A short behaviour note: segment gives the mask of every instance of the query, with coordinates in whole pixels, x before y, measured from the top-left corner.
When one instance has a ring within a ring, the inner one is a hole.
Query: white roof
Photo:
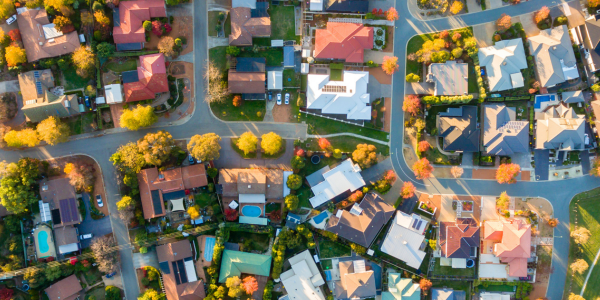
[[[406,228],[419,234],[423,234],[427,224],[429,221],[419,215],[415,214],[408,215],[404,213],[400,214],[397,214],[395,220],[396,224]]]
[[[106,102],[105,97],[99,96],[101,97],[97,97],[95,101],[96,104],[105,104]]]
[[[301,74],[308,74],[309,70],[309,64],[307,63],[301,63]]]
[[[381,247],[381,251],[401,260],[411,267],[418,269],[420,266],[426,254],[423,250],[419,250],[424,240],[424,236],[401,225],[399,225],[397,221],[394,221],[391,226]],[[399,210],[396,214],[396,218],[401,215],[404,216],[408,216]]]
[[[511,299],[509,294],[495,293],[488,292],[484,292],[480,294],[480,299],[483,300],[509,300]]]
[[[239,202],[242,203],[265,203],[266,201],[265,195],[263,194],[240,194],[239,197]]]
[[[239,206],[237,202],[235,200],[231,202],[230,202],[229,206],[231,209],[235,209]]]
[[[452,258],[452,268],[458,268],[462,269],[466,268],[466,259],[464,258]]]
[[[39,202],[40,214],[43,222],[47,222],[52,220],[51,217],[51,212],[49,207],[49,203],[45,203],[41,200],[39,200]]]
[[[42,29],[44,33],[44,35],[46,39],[50,39],[62,36],[64,34],[60,31],[58,31],[53,23],[49,23],[51,24],[42,25]]]
[[[123,102],[122,90],[120,84],[112,84],[104,87],[106,100],[108,104],[121,103]]]
[[[307,58],[311,56],[311,50],[309,49],[302,49],[301,53],[303,58]]]
[[[486,73],[491,91],[501,91],[515,88],[523,86],[513,86],[511,74],[520,73],[520,70],[528,68],[522,40],[520,37],[516,39],[499,41],[495,45],[479,49],[478,55],[481,67],[485,67]]]
[[[271,40],[271,47],[283,47],[284,43],[284,41],[282,40]]]
[[[65,254],[77,251],[79,250],[79,246],[78,243],[73,243],[71,244],[59,246],[59,253],[61,254]]]
[[[513,88],[517,88],[525,86],[524,85],[524,79],[522,75],[523,74],[519,72],[517,73],[510,74],[511,81]]]
[[[268,71],[267,80],[267,88],[270,90],[281,90],[283,87],[283,78],[282,71]]]
[[[283,187],[283,197],[285,197],[291,193],[290,188],[286,185],[288,184],[284,184]],[[283,182],[286,183],[289,176],[293,174],[293,172],[291,171],[284,171],[283,174]]]
[[[571,67],[566,66],[563,59],[561,59],[560,62],[561,67],[565,78],[566,80],[570,80],[574,79],[579,78],[579,73],[577,69],[577,65],[576,64]]]
[[[181,211],[185,211],[185,208],[183,202],[183,198],[178,199],[170,200],[173,206],[172,209],[173,212]]]
[[[369,73],[360,71],[343,71],[343,81],[330,81],[329,75],[313,74],[308,74],[307,103],[307,109],[320,109],[323,114],[341,114],[346,115],[348,119],[355,120],[371,120],[371,106],[367,106],[370,102],[370,95],[367,91],[369,79]]]
[[[240,216],[239,219],[239,223],[245,224],[264,225],[268,225],[268,219],[266,218],[258,217],[254,217]]]
[[[288,259],[292,269],[281,274],[280,277],[290,299],[295,300],[326,300],[322,292],[318,287],[325,283],[308,249]]]
[[[323,173],[324,181],[311,188],[315,196],[309,199],[313,207],[317,207],[348,190],[354,191],[365,185],[365,183],[360,173],[362,169],[357,165],[353,164],[351,159],[349,158],[333,169]]]
[[[246,7],[252,9],[256,9],[256,0],[232,0],[232,8],[241,7]]]
[[[196,274],[194,263],[194,261],[190,259],[191,260],[184,260],[184,262],[186,273],[188,280],[188,282],[194,282],[198,280]]]
[[[323,1],[321,0],[310,0],[310,11],[323,11]]]
[[[479,277],[480,279],[491,278],[508,278],[508,273],[507,271],[508,265],[504,264],[494,264],[480,263],[479,266]]]
[[[79,37],[80,43],[84,43],[86,42],[85,35],[83,34],[79,34]]]

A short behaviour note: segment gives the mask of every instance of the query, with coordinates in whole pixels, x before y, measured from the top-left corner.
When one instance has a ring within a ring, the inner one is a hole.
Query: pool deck
[[[201,252],[199,255],[199,259],[195,262],[197,276],[205,282],[207,282],[205,273],[203,269],[205,267],[210,267],[212,262],[206,261],[204,258],[204,253],[206,238],[210,237],[215,238],[215,236],[207,235],[202,235],[197,237],[197,241]]]
[[[35,229],[33,233],[36,252],[37,258],[56,257],[56,251],[54,242],[53,237],[53,233],[51,229],[47,226],[45,225],[40,225]],[[48,238],[49,240],[47,241],[49,249],[48,251],[43,253],[40,251],[38,239],[38,235],[42,230],[48,234]]]

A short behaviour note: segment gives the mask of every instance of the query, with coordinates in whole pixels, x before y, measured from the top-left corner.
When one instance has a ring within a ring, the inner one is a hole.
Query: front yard
[[[375,145],[378,151],[384,156],[389,156],[389,146],[380,144],[375,144],[370,141],[350,136],[339,136],[337,137],[326,138],[331,144],[334,149],[339,149],[343,152],[351,153],[355,150],[358,144],[371,144]],[[318,144],[318,139],[314,138],[307,138],[303,146],[304,149],[316,151],[322,151]]]
[[[305,121],[308,125],[308,130],[309,134],[315,134],[322,135],[336,133],[354,133],[387,142],[388,140],[388,133],[386,132],[350,124],[322,117],[301,113],[300,121]]]
[[[266,107],[265,100],[255,100],[243,101],[242,105],[238,107],[233,106],[232,99],[232,95],[222,103],[211,103],[210,106],[213,112],[216,116],[222,120],[227,121],[262,121],[264,117],[266,111]]]
[[[219,46],[221,47],[217,47],[209,49],[209,58],[211,62],[215,64],[215,66],[219,69],[224,73],[225,73],[228,68],[228,63],[226,57],[226,46]]]

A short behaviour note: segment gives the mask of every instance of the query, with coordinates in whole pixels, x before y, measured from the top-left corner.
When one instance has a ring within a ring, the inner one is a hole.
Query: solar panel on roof
[[[41,82],[36,82],[35,84],[37,93],[38,95],[43,93],[42,88]]]
[[[64,199],[59,201],[60,211],[61,218],[63,223],[78,221],[78,213],[77,206],[76,202],[74,198],[69,198],[71,199]]]
[[[181,273],[179,269],[178,268],[177,262],[172,262],[172,265],[176,281],[176,285],[182,284],[181,283],[181,281],[179,275]]]
[[[163,205],[164,205],[160,198],[160,194],[159,190],[154,190],[152,191],[151,192],[151,196],[153,204],[154,213],[157,214],[161,214],[163,211]]]
[[[160,261],[159,266],[161,270],[164,274],[170,274],[170,270],[169,265],[167,261],[163,261],[165,262],[161,262]]]

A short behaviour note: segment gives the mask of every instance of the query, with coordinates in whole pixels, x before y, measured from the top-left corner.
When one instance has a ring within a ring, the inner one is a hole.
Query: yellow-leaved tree
[[[21,146],[33,147],[38,145],[40,141],[36,131],[30,128],[28,128],[18,131],[11,130],[4,136],[4,140],[9,147],[23,147]]]
[[[72,57],[73,64],[75,65],[77,74],[82,77],[86,78],[90,77],[95,69],[95,65],[96,55],[82,46],[78,49],[73,52]]]
[[[56,10],[59,11],[62,9],[60,8],[64,6],[68,7],[73,5],[74,1],[75,0],[44,0],[44,6],[47,7],[52,7]]]
[[[245,155],[248,155],[249,153],[256,152],[257,149],[258,139],[252,132],[248,131],[248,132],[243,133],[237,141],[236,145],[237,145],[240,150],[244,152]]]
[[[5,56],[7,64],[10,67],[15,66],[19,64],[25,63],[27,61],[26,50],[15,45],[11,45],[5,48]]]
[[[44,141],[51,145],[68,141],[70,130],[68,126],[55,117],[53,115],[39,123],[36,129],[38,134],[39,138]]]
[[[283,139],[277,134],[273,132],[269,132],[271,133],[263,134],[261,137],[261,147],[264,151],[265,154],[269,155],[273,155],[279,152],[281,149],[283,145]]]
[[[0,0],[0,19],[5,19],[15,13],[15,11],[14,2],[11,0]]]
[[[213,133],[209,133],[202,135],[193,135],[189,142],[187,148],[191,155],[195,158],[202,161],[210,161],[218,159],[220,156],[220,151],[221,147],[220,145],[221,137]]]
[[[154,112],[153,108],[149,106],[138,106],[133,109],[125,109],[120,117],[120,121],[121,125],[131,130],[137,130],[142,127],[146,127],[151,125],[155,123],[158,119]]]

